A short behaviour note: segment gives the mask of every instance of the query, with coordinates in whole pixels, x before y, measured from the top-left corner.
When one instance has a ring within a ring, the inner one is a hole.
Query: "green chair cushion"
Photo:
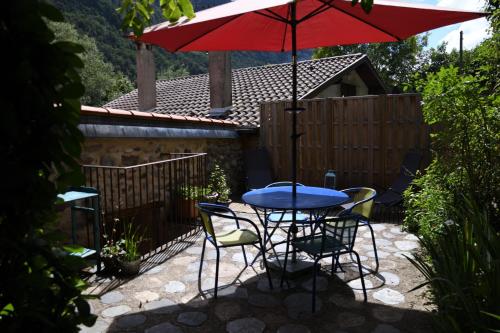
[[[230,231],[216,234],[216,239],[218,244],[222,246],[228,246],[241,245],[252,244],[257,243],[259,239],[256,233],[247,229],[237,229]]]

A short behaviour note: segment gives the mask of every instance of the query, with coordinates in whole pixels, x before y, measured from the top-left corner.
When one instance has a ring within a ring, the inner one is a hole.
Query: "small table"
[[[348,195],[342,192],[330,189],[317,187],[305,186],[299,186],[296,189],[298,194],[294,200],[292,194],[292,186],[283,186],[281,187],[272,187],[259,189],[248,192],[242,196],[242,200],[254,208],[258,214],[257,208],[264,209],[271,209],[291,211],[315,211],[324,210],[328,211],[329,209],[347,202],[349,199]],[[287,266],[287,273],[295,273],[304,269],[309,266],[292,258],[292,265]],[[296,229],[294,223],[292,225],[293,237],[296,237]],[[262,223],[262,220],[259,214],[258,216]]]
[[[82,252],[72,253],[73,254],[85,258],[95,254],[97,258],[97,267],[98,273],[101,269],[100,250],[100,230],[99,207],[99,193],[96,189],[87,187],[79,187],[75,188],[71,188],[66,192],[58,195],[57,197],[66,203],[70,203],[71,207],[71,217],[72,239],[73,244],[76,244],[76,234],[75,211],[86,211],[93,214],[93,227],[94,249],[90,249],[84,248]],[[77,206],[75,202],[84,199],[88,199],[92,200],[92,207]]]

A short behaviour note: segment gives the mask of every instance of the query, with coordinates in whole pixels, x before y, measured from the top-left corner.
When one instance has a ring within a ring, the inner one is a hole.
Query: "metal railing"
[[[92,165],[83,165],[82,169],[85,177],[86,186],[94,187],[100,190],[102,231],[110,235],[113,227],[119,229],[118,234],[125,223],[132,223],[143,236],[145,240],[141,246],[141,252],[146,253],[159,248],[182,235],[187,235],[196,228],[196,214],[193,192],[198,193],[207,185],[206,158],[206,153],[171,153],[169,159],[160,161],[124,167]],[[120,223],[113,224],[114,219],[119,219]],[[191,197],[185,196],[191,192]]]

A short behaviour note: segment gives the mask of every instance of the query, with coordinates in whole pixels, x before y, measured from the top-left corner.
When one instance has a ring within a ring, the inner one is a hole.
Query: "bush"
[[[500,193],[500,144],[500,98],[498,94],[498,52],[492,51],[492,46],[498,47],[498,34],[472,52],[475,59],[470,64],[476,68],[464,68],[465,75],[456,68],[442,68],[438,73],[429,75],[422,89],[424,119],[431,127],[433,161],[423,175],[419,175],[410,188],[404,194],[406,211],[405,224],[408,228],[420,232],[423,251],[412,262],[424,275],[429,285],[432,298],[438,309],[434,328],[440,332],[467,332],[500,331],[500,239],[499,235],[500,225],[499,203]]]
[[[456,68],[441,69],[438,73],[429,75],[429,79],[423,90],[423,103],[424,119],[431,127],[432,131],[431,135],[434,160],[423,176],[418,177],[411,189],[405,192],[405,206],[407,210],[405,225],[424,234],[440,231],[440,225],[446,220],[453,217],[451,208],[461,204],[460,194],[468,194],[476,203],[484,203],[491,221],[498,230],[500,217],[498,203],[500,196],[500,167],[500,148],[498,144],[500,137],[500,99],[495,92],[486,91],[483,84],[484,78],[460,74]]]
[[[413,183],[404,193],[406,213],[404,222],[407,229],[412,232],[417,232],[421,235],[430,238],[442,230],[443,222],[450,218],[450,213],[452,205],[452,198],[449,190],[445,188],[441,178],[436,176],[435,163],[432,163],[428,168],[426,174],[418,176]]]
[[[493,228],[486,208],[478,206],[469,198],[462,198],[462,205],[457,207],[454,211],[456,219],[445,224],[440,231],[435,233],[433,240],[423,236],[421,242],[425,253],[418,255],[415,260],[409,259],[422,273],[430,287],[433,302],[437,305],[438,309],[435,324],[436,330],[440,332],[474,332],[491,331],[500,329],[500,320],[492,315],[499,315],[500,303],[500,236]]]
[[[79,276],[79,271],[84,263],[82,259],[70,255],[62,248],[59,236],[53,230],[57,216],[54,207],[57,193],[64,192],[68,185],[78,185],[82,180],[78,158],[83,137],[77,127],[80,113],[79,99],[85,91],[77,70],[83,66],[78,54],[83,51],[81,46],[67,42],[55,42],[53,33],[47,26],[47,20],[63,21],[63,17],[57,10],[43,1],[27,0],[4,2],[0,15],[0,34],[2,42],[4,61],[3,81],[8,83],[0,90],[2,109],[0,115],[1,155],[0,172],[2,176],[2,199],[0,203],[0,332],[77,332],[79,324],[93,325],[95,318],[90,312],[90,306],[81,294],[86,286]]]
[[[208,183],[208,189],[210,194],[216,194],[217,197],[216,200],[218,202],[224,203],[229,201],[229,197],[231,193],[227,181],[227,177],[225,172],[223,168],[217,163],[215,163],[211,172],[210,173]]]

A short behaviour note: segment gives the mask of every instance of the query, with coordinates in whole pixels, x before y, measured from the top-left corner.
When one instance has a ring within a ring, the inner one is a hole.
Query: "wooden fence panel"
[[[415,94],[403,94],[399,95],[386,95],[306,100],[298,103],[307,110],[298,115],[298,132],[304,134],[299,141],[298,169],[297,173],[298,181],[310,185],[322,186],[325,170],[334,169],[337,174],[337,184],[339,188],[355,186],[388,186],[398,174],[401,163],[406,152],[411,149],[424,151],[428,150],[429,140],[428,128],[423,122],[419,96]],[[286,102],[264,103],[261,108],[261,122],[260,133],[261,145],[268,149],[271,156],[274,175],[276,180],[284,180],[291,179],[291,115],[283,111],[289,104]]]

